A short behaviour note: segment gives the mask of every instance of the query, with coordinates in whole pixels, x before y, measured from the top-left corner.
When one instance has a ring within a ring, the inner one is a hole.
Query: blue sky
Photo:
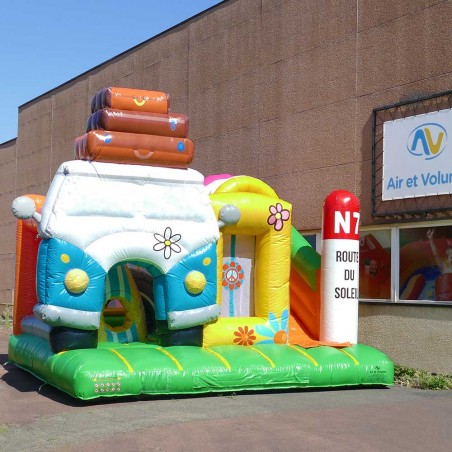
[[[34,1],[16,0],[2,3],[0,21],[0,144],[17,136],[18,107],[23,104],[124,51],[221,2],[221,0],[46,0]]]

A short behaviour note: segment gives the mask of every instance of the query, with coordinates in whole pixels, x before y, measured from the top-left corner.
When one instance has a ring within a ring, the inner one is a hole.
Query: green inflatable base
[[[393,385],[394,367],[392,361],[383,353],[371,347],[359,344],[341,349],[324,346],[306,349],[296,346],[266,344],[247,347],[239,346],[216,346],[208,348],[189,346],[176,346],[164,348],[154,344],[142,343],[119,344],[113,343],[99,343],[98,348],[66,351],[56,354],[52,352],[46,339],[27,334],[9,337],[9,359],[18,366],[28,371],[40,379],[79,399],[86,400],[102,397],[149,395],[192,394],[198,393],[299,388],[320,388],[371,385]]]

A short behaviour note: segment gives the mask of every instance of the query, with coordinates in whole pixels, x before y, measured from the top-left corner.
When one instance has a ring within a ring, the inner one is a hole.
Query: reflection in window
[[[452,301],[452,226],[441,226],[430,228],[426,227],[418,228],[401,229],[399,234],[400,248],[400,300],[420,300],[443,301]]]
[[[361,299],[391,299],[391,234],[390,230],[378,230],[376,231],[362,231],[360,235],[360,280],[359,291]]]
[[[304,239],[309,243],[314,250],[318,249],[317,248],[317,235],[315,234],[303,234]]]

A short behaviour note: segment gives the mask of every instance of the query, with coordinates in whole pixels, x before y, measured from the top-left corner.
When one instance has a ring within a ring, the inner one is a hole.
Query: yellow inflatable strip
[[[258,350],[251,346],[249,348],[254,351],[261,355],[263,358],[267,360],[272,368],[274,368],[276,367],[273,361],[267,356],[262,352]]]
[[[231,193],[244,192],[260,194],[274,198],[279,198],[275,191],[271,187],[261,180],[250,176],[236,176],[227,180],[220,185],[215,192],[215,194],[224,193]]]
[[[355,365],[359,365],[359,361],[352,355],[348,352],[343,349],[337,349],[341,352],[348,356],[353,361]]]
[[[51,362],[51,370],[53,373],[54,366],[57,360],[57,358],[58,358],[67,352],[67,350],[63,350],[55,354],[56,358]]]
[[[174,356],[164,349],[162,348],[155,349],[161,352],[170,358],[176,365],[179,371],[183,371],[183,368],[179,362]]]
[[[219,353],[212,350],[208,348],[204,347],[204,351],[205,350],[212,354],[220,360],[225,366],[228,370],[231,370],[231,366],[227,360],[221,355]]]
[[[319,366],[318,362],[311,356],[306,352],[300,348],[296,347],[292,345],[289,345],[290,348],[296,351],[311,361],[314,365],[315,366]]]
[[[129,373],[133,373],[134,371],[133,367],[130,364],[117,350],[113,349],[109,349],[109,351],[110,351],[119,357],[123,362],[126,366],[129,372]]]

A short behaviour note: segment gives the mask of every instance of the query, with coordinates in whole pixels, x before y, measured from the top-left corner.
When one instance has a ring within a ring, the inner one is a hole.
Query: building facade
[[[320,250],[320,232],[323,199],[334,189],[347,189],[360,198],[363,253],[376,245],[382,252],[386,279],[363,282],[360,309],[359,341],[382,349],[398,364],[452,373],[452,300],[437,301],[433,295],[420,299],[404,299],[401,295],[408,283],[400,280],[401,250],[404,244],[422,240],[429,244],[427,233],[432,229],[445,240],[452,238],[452,202],[450,194],[441,193],[441,209],[418,203],[409,214],[382,213],[382,191],[375,142],[375,117],[385,106],[415,105],[421,99],[429,99],[452,89],[452,2],[435,0],[393,1],[349,0],[327,1],[299,0],[226,0],[218,5],[143,43],[19,107],[18,138],[0,145],[0,203],[3,214],[1,218],[0,255],[3,270],[0,277],[0,303],[7,304],[13,300],[15,243],[15,218],[9,213],[11,201],[17,196],[28,193],[45,194],[56,170],[62,162],[73,158],[73,140],[84,133],[92,95],[102,87],[119,86],[165,91],[171,95],[171,111],[186,113],[190,119],[190,137],[196,145],[193,167],[206,175],[217,173],[244,174],[260,178],[274,188],[279,195],[294,204],[293,221],[296,228],[310,237]],[[362,274],[373,274],[375,262],[371,254],[364,256]],[[386,287],[384,292],[374,293],[369,288]]]

